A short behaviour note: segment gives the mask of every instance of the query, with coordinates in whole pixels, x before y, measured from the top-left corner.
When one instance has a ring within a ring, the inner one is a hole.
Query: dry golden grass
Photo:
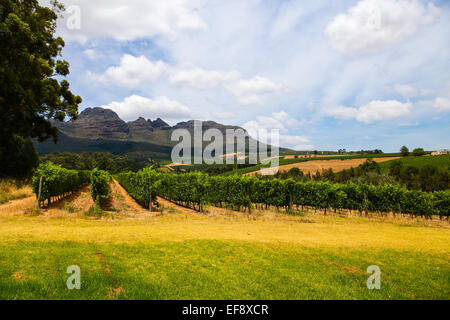
[[[2,241],[16,241],[23,237],[29,240],[50,241],[66,241],[112,243],[123,243],[173,241],[181,241],[199,239],[227,239],[266,242],[279,242],[297,244],[309,247],[319,246],[354,247],[379,247],[438,252],[449,254],[450,232],[447,222],[426,222],[408,219],[404,217],[394,218],[374,217],[376,218],[328,216],[309,214],[305,216],[290,216],[280,213],[266,212],[250,215],[224,210],[218,213],[213,210],[208,214],[192,213],[180,213],[146,216],[135,214],[140,219],[114,219],[88,220],[72,215],[65,215],[63,219],[55,219],[55,216],[47,215],[30,218],[17,215],[13,217],[0,214],[0,225],[2,232]]]
[[[11,200],[4,204],[0,205],[0,215],[12,215],[23,214],[23,212],[34,205],[37,206],[36,198],[33,194],[30,187],[24,187],[24,189],[12,191],[15,193],[23,192],[24,197],[16,200]]]
[[[309,173],[314,174],[318,171],[320,172],[324,169],[333,169],[334,172],[337,172],[354,167],[357,167],[362,164],[368,159],[353,159],[335,160],[337,159],[329,160],[315,160],[303,162],[282,166],[278,167],[280,172],[288,171],[293,168],[298,168],[305,174]],[[373,158],[374,161],[379,163],[397,159],[400,157],[386,157],[384,158]]]
[[[332,155],[319,155],[321,154],[316,155],[312,154],[313,155],[299,155],[298,158],[314,158],[321,157],[319,158],[326,157],[334,157],[341,156],[336,154]],[[288,155],[283,157],[285,159],[293,159],[297,156],[293,155]],[[342,156],[347,156],[349,155],[340,155]]]

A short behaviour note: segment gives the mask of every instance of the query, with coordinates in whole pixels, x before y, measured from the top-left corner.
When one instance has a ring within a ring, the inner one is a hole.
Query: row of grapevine
[[[206,174],[192,173],[180,175],[158,173],[150,168],[146,168],[137,173],[131,172],[118,174],[116,177],[118,181],[137,202],[146,207],[149,207],[150,202],[155,203],[158,195],[166,198],[181,205],[194,208],[196,207],[201,211],[202,205],[206,204],[204,196],[206,184]]]
[[[157,203],[157,196],[161,193],[159,192],[161,184],[160,174],[150,168],[146,168],[138,173],[131,172],[127,173],[122,173],[117,175],[117,179],[121,185],[125,188],[130,195],[142,205],[151,209],[150,203],[155,204]]]
[[[47,204],[49,204],[53,201],[56,201],[72,193],[81,186],[89,182],[90,176],[90,171],[78,171],[65,169],[58,165],[55,165],[49,162],[40,165],[37,170],[35,176],[33,177],[32,184],[33,191],[38,199],[39,203],[39,206],[47,200]],[[40,194],[38,193],[40,188]]]
[[[424,216],[430,216],[434,214],[449,217],[450,190],[430,193],[407,189],[391,185],[377,186],[351,183],[345,184],[338,184],[326,182],[297,182],[291,179],[284,180],[274,179],[261,179],[256,177],[238,176],[210,176],[201,173],[175,174],[159,173],[150,169],[146,169],[137,173],[124,173],[117,176],[119,183],[141,204],[148,205],[149,201],[157,196],[161,196],[182,205],[190,207],[201,211],[204,205],[208,204],[230,207],[236,210],[246,208],[250,211],[253,205],[283,207],[290,209],[294,206],[305,206],[323,210],[358,210],[362,212],[372,211],[402,213]]]
[[[108,197],[108,193],[110,192],[109,183],[111,181],[111,177],[108,172],[101,170],[95,169],[91,171],[90,182],[91,180],[91,196],[94,201],[100,206],[100,202]]]

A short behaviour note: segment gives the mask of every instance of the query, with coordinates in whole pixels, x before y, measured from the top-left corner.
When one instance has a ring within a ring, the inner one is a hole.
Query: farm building
[[[431,153],[432,156],[447,155],[449,155],[450,154],[450,150],[445,149],[443,150],[439,150]]]

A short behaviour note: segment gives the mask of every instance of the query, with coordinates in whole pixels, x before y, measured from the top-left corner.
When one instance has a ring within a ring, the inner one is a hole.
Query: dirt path
[[[145,215],[150,215],[151,213],[136,202],[118,182],[119,181],[115,180],[110,185],[112,197],[110,204],[112,209],[124,213],[138,214]]]
[[[86,212],[90,207],[94,205],[94,203],[90,194],[91,190],[90,185],[86,185],[75,191],[75,192],[71,195],[57,202],[50,204],[46,211],[50,214],[57,213],[62,210],[72,212],[70,211],[77,212]]]
[[[52,203],[49,207],[41,209],[41,212],[45,215],[58,216],[70,213],[77,213],[86,211],[94,204],[90,196],[90,186],[86,185],[75,192],[71,195],[57,202]],[[5,204],[0,206],[0,215],[23,215],[31,209],[37,209],[37,201],[35,195],[31,195],[25,198],[17,200],[12,200]]]
[[[144,208],[133,199],[127,192],[118,182],[115,180],[111,187],[114,198],[112,206],[116,208],[122,205],[128,206],[129,210],[142,214],[149,215],[154,215],[160,212],[168,211],[172,213],[177,213],[198,214],[198,212],[192,209],[183,207],[176,204],[158,196],[157,200],[160,206],[159,208],[153,207],[152,209],[152,213],[149,212],[148,209]]]
[[[160,205],[162,211],[163,210],[168,209],[174,213],[180,213],[197,214],[198,212],[192,209],[183,207],[184,206],[180,206],[172,202],[167,200],[160,197],[159,196],[157,200]]]
[[[23,214],[25,210],[26,210],[34,206],[38,207],[37,206],[37,201],[35,196],[34,195],[25,198],[16,200],[12,200],[7,203],[0,205],[0,215],[12,215]]]

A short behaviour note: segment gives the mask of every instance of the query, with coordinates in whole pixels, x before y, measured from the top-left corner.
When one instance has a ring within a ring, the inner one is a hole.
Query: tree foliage
[[[449,168],[444,165],[439,166],[427,164],[418,167],[411,165],[405,165],[403,161],[397,160],[390,163],[389,169],[388,173],[381,173],[380,165],[370,158],[366,162],[355,168],[346,169],[335,173],[331,168],[318,171],[312,176],[309,174],[305,175],[297,168],[293,168],[288,171],[278,173],[274,176],[266,176],[265,179],[271,179],[275,178],[282,179],[293,179],[296,181],[325,181],[337,183],[346,183],[350,182],[357,183],[369,184],[377,186],[386,185],[396,185],[405,187],[410,190],[435,191],[442,191],[450,189],[450,177]]]
[[[42,156],[40,160],[44,162],[49,161],[53,163],[58,164],[67,169],[84,170],[92,170],[96,168],[100,170],[108,171],[109,173],[114,174],[121,172],[138,171],[146,167],[149,163],[148,159],[142,160],[136,160],[126,156],[116,155],[105,152],[85,152],[81,153],[53,153]]]
[[[3,176],[18,178],[29,178],[33,170],[38,166],[39,160],[34,148],[33,143],[30,139],[25,139],[15,134],[11,139],[1,142],[0,151],[0,177]]]
[[[402,146],[400,150],[401,155],[404,156],[404,157],[409,156],[409,150],[406,146]]]
[[[0,7],[0,123],[0,173],[4,175],[13,176],[20,172],[18,167],[12,169],[4,165],[14,156],[20,160],[20,154],[10,154],[10,146],[17,142],[18,136],[27,141],[32,138],[44,141],[50,138],[57,140],[57,129],[51,125],[50,120],[76,119],[78,115],[78,106],[82,100],[71,92],[67,80],[57,80],[69,74],[69,63],[59,58],[65,44],[61,37],[55,37],[57,14],[64,8],[56,1],[52,1],[53,9],[39,5],[38,0],[2,0]]]
[[[423,148],[417,148],[415,149],[414,149],[412,153],[414,157],[415,156],[421,156],[425,155],[425,152]]]

